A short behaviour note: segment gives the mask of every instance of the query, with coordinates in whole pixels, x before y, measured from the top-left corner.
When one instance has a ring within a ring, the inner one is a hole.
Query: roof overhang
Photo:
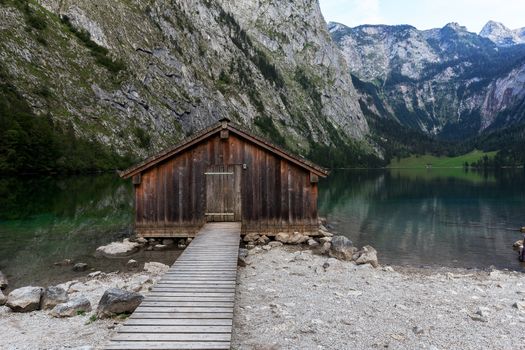
[[[164,161],[173,157],[187,149],[207,139],[222,130],[228,130],[232,133],[277,155],[282,158],[323,178],[329,175],[329,171],[301,157],[292,154],[269,142],[244,130],[239,126],[231,123],[228,119],[222,119],[217,123],[207,128],[200,131],[176,145],[165,150],[119,173],[122,178],[129,178],[142,172]]]

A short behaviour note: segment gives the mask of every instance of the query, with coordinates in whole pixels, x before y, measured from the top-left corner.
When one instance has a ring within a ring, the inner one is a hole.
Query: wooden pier
[[[230,349],[236,280],[241,223],[228,222],[206,224],[169,270],[155,286],[106,347],[107,350],[127,349],[131,350]]]

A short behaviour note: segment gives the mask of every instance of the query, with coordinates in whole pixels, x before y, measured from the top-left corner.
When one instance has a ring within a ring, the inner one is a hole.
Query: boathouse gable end
[[[144,237],[193,237],[206,222],[221,221],[241,222],[241,233],[256,232],[271,236],[284,231],[317,232],[317,214],[318,178],[327,176],[327,170],[287,152],[225,120],[218,123],[196,134],[176,146],[164,151],[121,173],[123,178],[132,178],[135,192],[135,229],[137,234]]]

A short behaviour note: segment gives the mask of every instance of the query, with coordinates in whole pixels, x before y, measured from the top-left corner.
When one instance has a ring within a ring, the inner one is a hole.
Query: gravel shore
[[[489,272],[452,269],[380,268],[340,261],[290,246],[283,246],[266,251],[258,247],[250,251],[246,267],[239,267],[232,349],[266,350],[289,349],[503,349],[524,349],[525,303],[525,277],[522,273],[494,271]],[[16,350],[34,349],[70,349],[85,350],[100,349],[120,326],[123,320],[114,319],[90,321],[90,314],[64,319],[53,318],[44,310],[25,314],[13,313],[6,307],[0,307],[0,349]],[[143,280],[144,272],[138,273],[101,274],[95,277],[85,278],[66,287],[89,298],[94,308],[104,291],[111,287],[128,288],[139,280]],[[140,292],[146,294],[151,282],[146,282]],[[160,271],[150,276],[152,283],[160,275]]]
[[[69,318],[55,318],[50,315],[50,310],[43,311],[41,310],[28,313],[14,313],[6,306],[0,306],[0,350],[60,350],[64,349],[87,350],[101,349],[108,341],[115,332],[115,330],[124,320],[116,318],[112,319],[92,319],[100,299],[106,290],[110,288],[133,289],[138,291],[145,296],[150,286],[166,271],[161,268],[156,268],[150,272],[130,273],[97,273],[92,277],[87,276],[78,280],[66,282],[58,286],[67,290],[70,297],[85,296],[91,303],[93,311],[85,314]]]
[[[368,265],[357,265],[313,254],[309,251],[293,252],[291,248],[281,247],[270,251],[258,250],[247,257],[248,266],[239,270],[234,324],[233,349],[424,349],[525,349],[525,312],[520,310],[525,304],[525,277],[522,273],[493,271],[489,272],[450,269],[446,272],[429,272],[429,270],[401,269],[386,267],[375,269]]]

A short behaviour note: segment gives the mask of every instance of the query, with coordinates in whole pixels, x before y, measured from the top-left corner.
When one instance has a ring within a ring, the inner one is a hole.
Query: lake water
[[[525,176],[523,171],[507,171],[497,174],[482,174],[456,169],[434,170],[371,170],[333,171],[330,177],[321,182],[319,203],[321,215],[326,216],[336,231],[347,236],[358,246],[369,244],[377,248],[382,263],[398,265],[433,265],[484,268],[494,265],[500,268],[522,269],[511,244],[521,237],[517,229],[525,224]],[[111,271],[124,269],[128,258],[116,259],[95,258],[93,254],[96,248],[130,234],[132,225],[132,184],[111,174],[92,176],[29,178],[0,178],[0,270],[7,274],[13,287],[31,284],[45,285],[85,275],[73,272],[70,266],[55,266],[54,263],[65,259],[88,263],[94,270]],[[179,252],[152,252],[142,251],[132,257],[140,261],[158,261],[171,264]]]
[[[72,272],[72,266],[57,266],[53,264],[66,259],[88,263],[91,269],[109,272],[124,269],[129,258],[110,259],[95,258],[93,254],[98,246],[106,244],[129,235],[132,228],[132,184],[111,174],[92,176],[76,176],[64,178],[51,177],[37,178],[0,178],[0,270],[6,274],[10,282],[10,288],[32,284],[45,285],[72,279],[86,274],[86,272]],[[158,252],[141,251],[131,257],[139,262],[150,261],[157,261],[171,264],[179,253],[174,251]]]
[[[470,268],[487,268],[491,266],[520,270],[524,267],[517,259],[517,252],[512,249],[512,244],[523,236],[518,231],[525,223],[525,173],[522,169],[504,170],[494,174],[469,171],[462,169],[392,169],[388,170],[367,170],[335,171],[320,184],[320,214],[326,216],[336,231],[347,236],[358,246],[370,244],[378,250],[381,262],[396,265],[426,266],[431,265]]]

